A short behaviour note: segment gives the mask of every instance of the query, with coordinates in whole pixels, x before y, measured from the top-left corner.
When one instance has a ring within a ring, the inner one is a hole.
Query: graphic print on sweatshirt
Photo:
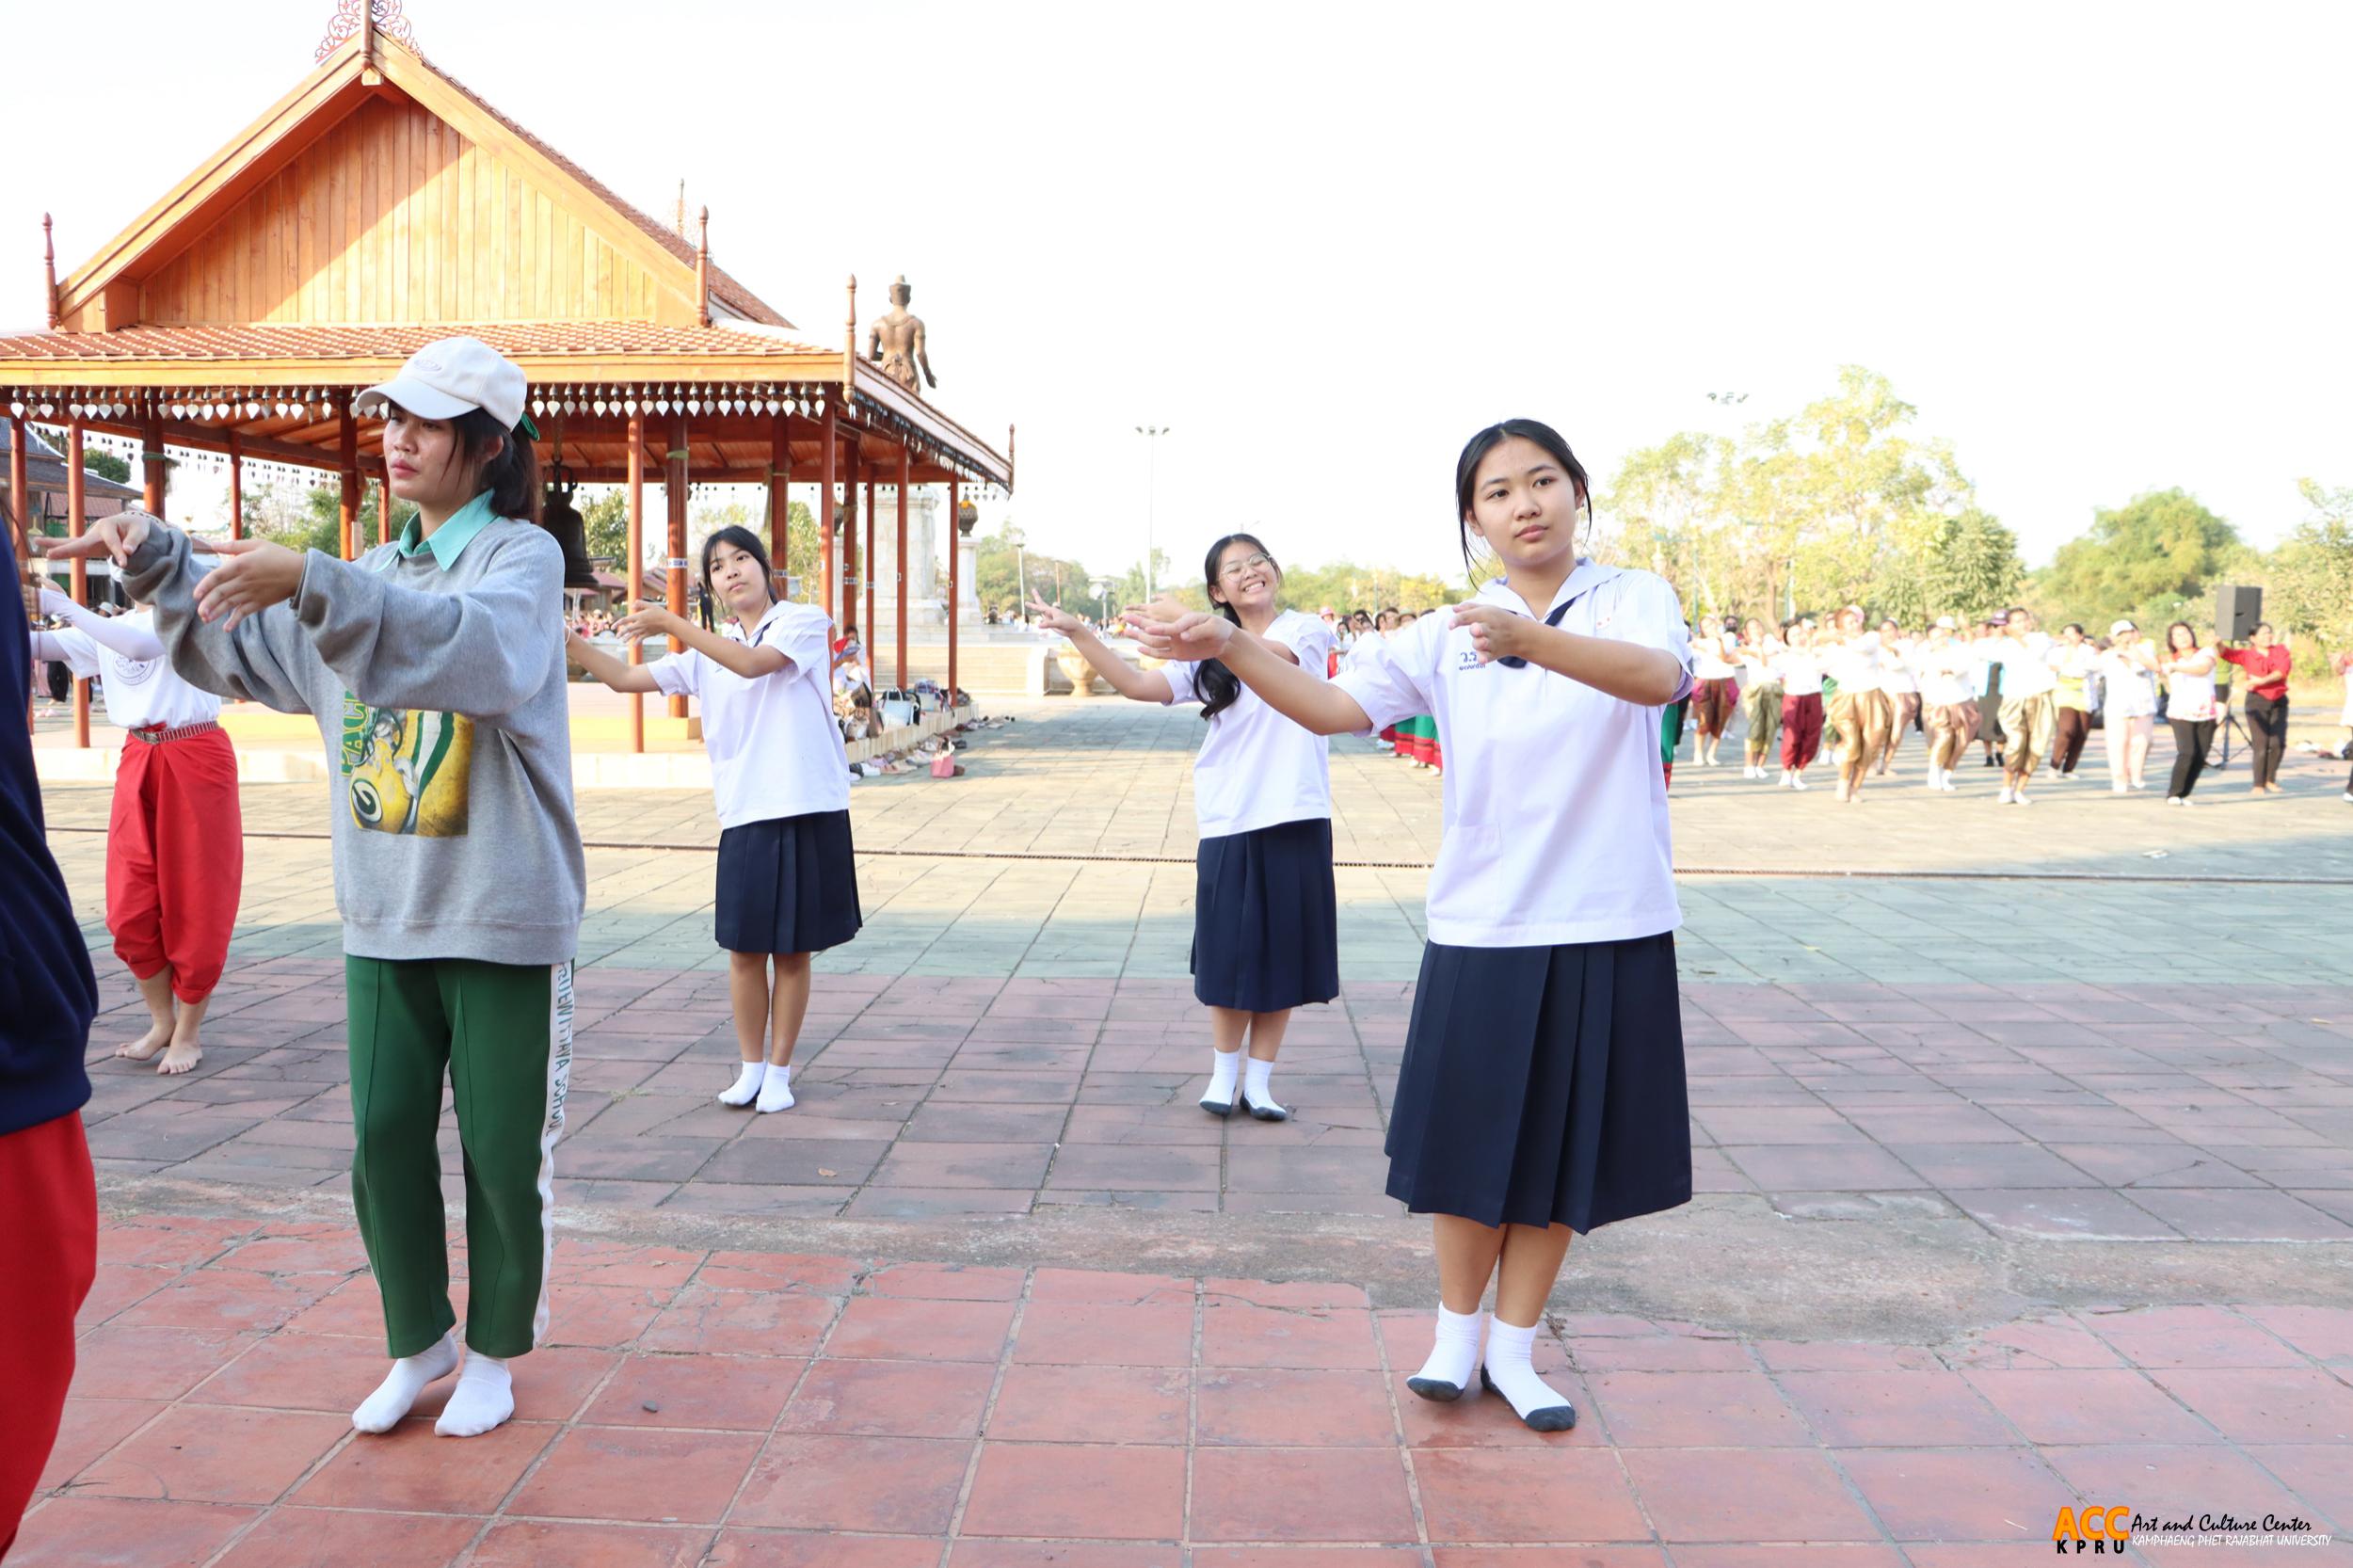
[[[340,758],[353,820],[360,829],[423,837],[458,837],[467,834],[472,721],[462,714],[372,708],[346,692],[343,712]]]

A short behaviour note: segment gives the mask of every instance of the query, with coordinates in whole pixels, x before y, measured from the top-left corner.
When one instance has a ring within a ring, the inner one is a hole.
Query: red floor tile
[[[37,1485],[43,1490],[60,1486],[168,1407],[160,1401],[89,1399],[69,1396],[61,1411],[59,1430]]]
[[[217,1257],[261,1228],[252,1222],[150,1215],[110,1220],[101,1226],[97,1257],[101,1263],[149,1264],[183,1269]]]
[[[781,1433],[772,1439],[755,1465],[728,1524],[804,1530],[842,1530],[892,1534],[943,1534],[949,1525],[973,1445],[967,1441]]]
[[[2086,1314],[2085,1324],[2134,1365],[2144,1368],[2272,1368],[2302,1366],[2302,1358],[2288,1345],[2261,1325],[2225,1308],[2215,1306],[2172,1306],[2117,1313]]]
[[[1368,1450],[1287,1448],[1204,1449],[1195,1452],[1189,1533],[1194,1541],[1246,1541],[1393,1543],[1413,1541],[1416,1532],[1403,1464],[1395,1449]]]
[[[625,1358],[580,1418],[596,1425],[712,1429],[764,1432],[774,1427],[806,1364],[795,1360],[763,1357],[638,1354]]]
[[[1589,1374],[1625,1371],[1742,1371],[1754,1369],[1755,1364],[1741,1342],[1727,1336],[1651,1333],[1622,1336],[1571,1335],[1565,1342],[1576,1368]]]
[[[863,1297],[852,1299],[824,1348],[827,1358],[980,1362],[994,1363],[1000,1358],[1013,1322],[1015,1306],[1009,1302],[936,1301]]]
[[[1812,1447],[1814,1438],[1771,1381],[1759,1372],[1627,1372],[1606,1373],[1588,1380],[1594,1413],[1604,1420],[1609,1441],[1621,1447]]]
[[[73,1496],[54,1499],[39,1505],[24,1519],[16,1544],[8,1554],[9,1568],[197,1568],[217,1553],[223,1544],[258,1512],[251,1508],[188,1502]]]
[[[1187,1441],[1190,1373],[1181,1368],[1034,1365],[1017,1363],[1007,1369],[989,1421],[988,1436],[998,1440],[1071,1443],[1181,1444]]]
[[[863,1271],[860,1265],[849,1259],[823,1256],[723,1251],[711,1254],[693,1282],[707,1288],[728,1289],[789,1290],[798,1293],[847,1297]]]
[[[1380,1368],[1369,1309],[1262,1306],[1234,1297],[1210,1295],[1204,1307],[1202,1356],[1203,1366],[1222,1368]]]
[[[1975,1370],[1963,1374],[2032,1444],[2195,1443],[2215,1441],[2215,1432],[2142,1373],[2127,1369]]]
[[[869,1278],[868,1288],[874,1295],[915,1299],[981,1301],[1012,1301],[1020,1297],[1025,1274],[1020,1269],[973,1267],[927,1263],[904,1263],[879,1270]]]
[[[731,1354],[805,1358],[814,1353],[842,1304],[831,1297],[769,1289],[719,1289],[695,1283],[680,1290],[635,1343],[638,1350],[685,1353]]]
[[[2310,1306],[2244,1307],[2241,1312],[2306,1355],[2343,1368],[2353,1364],[2353,1309]]]
[[[1070,1568],[1080,1563],[1086,1568],[1175,1568],[1183,1554],[1174,1545],[1137,1545],[1091,1541],[1082,1544],[982,1539],[959,1539],[950,1554],[948,1568]],[[1205,1560],[1197,1550],[1193,1556],[1195,1565]]]
[[[300,1334],[359,1337],[375,1342],[380,1348],[385,1338],[380,1299],[372,1277],[361,1274],[339,1285],[283,1325],[288,1331]]]
[[[208,1403],[348,1414],[384,1377],[388,1364],[379,1345],[351,1338],[280,1333],[264,1338],[203,1383],[191,1397]]]
[[[1501,1396],[1474,1391],[1450,1403],[1424,1400],[1405,1386],[1412,1369],[1392,1372],[1390,1383],[1405,1442],[1408,1448],[1514,1448],[1609,1447],[1611,1437],[1585,1381],[1574,1372],[1548,1370],[1543,1375],[1578,1412],[1577,1425],[1567,1432],[1537,1432],[1525,1426]]]
[[[2353,1472],[2353,1444],[2316,1445],[2249,1445],[2243,1450],[2246,1456],[2293,1489],[2316,1514],[2323,1527],[2341,1534],[2353,1529],[2353,1494],[2349,1494],[2345,1478]]]
[[[1186,1455],[1175,1448],[989,1443],[984,1447],[960,1528],[966,1535],[1134,1540],[1176,1539],[1183,1528]]]
[[[90,1332],[77,1343],[72,1392],[78,1397],[168,1400],[181,1396],[254,1343],[250,1336],[227,1331],[206,1331],[189,1328],[139,1328],[112,1322]]]
[[[550,1323],[543,1341],[550,1345],[608,1349],[628,1347],[641,1336],[680,1291],[672,1286],[580,1285],[561,1280],[549,1291]]]
[[[572,1236],[560,1236],[553,1251],[555,1274],[571,1284],[625,1285],[675,1288],[688,1282],[706,1260],[704,1252]]]
[[[1436,1568],[1667,1568],[1668,1559],[1660,1548],[1654,1546],[1615,1545],[1565,1547],[1433,1547],[1433,1556]],[[1303,1564],[1300,1568],[1313,1568],[1313,1564]]]
[[[1917,1447],[2004,1445],[2016,1441],[2009,1425],[1959,1373],[1940,1370],[1785,1373],[1777,1381],[1825,1445],[1833,1447]]]
[[[1412,1458],[1430,1541],[1436,1543],[1534,1541],[1649,1542],[1654,1535],[1628,1484],[1618,1455],[1603,1448],[1557,1447],[1546,1450],[1451,1448],[1417,1451]]]
[[[271,1511],[219,1560],[215,1568],[357,1568],[361,1564],[398,1564],[402,1568],[440,1568],[454,1561],[481,1527],[477,1518],[282,1507]]]
[[[613,1351],[550,1345],[510,1361],[517,1412],[525,1419],[561,1420],[575,1417],[589,1396],[622,1359]]]
[[[1675,1568],[1905,1568],[1903,1555],[1895,1548],[1884,1545],[1806,1544],[1679,1545],[1674,1550]]]
[[[1183,1367],[1193,1364],[1193,1302],[1190,1296],[1131,1304],[1032,1301],[1024,1315],[1014,1354],[1015,1363],[1036,1363]]]
[[[543,1421],[514,1420],[488,1433],[460,1441],[438,1437],[427,1420],[413,1417],[390,1433],[359,1435],[295,1493],[295,1502],[320,1507],[378,1509],[421,1512],[484,1514],[494,1512],[527,1467],[550,1445],[558,1428]]]
[[[1888,1530],[1898,1542],[2000,1542],[2014,1550],[2021,1544],[2040,1548],[2048,1544],[2057,1508],[2080,1503],[2073,1492],[2028,1449],[1989,1448],[1967,1449],[1853,1449],[1841,1452],[1835,1457]]]
[[[1828,1460],[1818,1452],[1780,1449],[1627,1450],[1623,1456],[1635,1491],[1662,1539],[1669,1543],[1879,1542],[1882,1534],[1857,1503]]]
[[[510,1507],[517,1513],[568,1518],[716,1524],[725,1513],[760,1450],[761,1439],[754,1434],[581,1426],[568,1431],[556,1441]]]
[[[1192,1552],[1192,1568],[1421,1568],[1422,1557],[1417,1549],[1403,1547],[1317,1547],[1310,1548],[1196,1546]],[[963,1568],[959,1560],[952,1560],[951,1568]],[[1522,1568],[1540,1568],[1539,1564],[1528,1563]]]
[[[174,1327],[217,1332],[224,1329],[267,1332],[280,1327],[312,1305],[338,1283],[331,1275],[264,1275],[222,1268],[196,1273],[156,1291],[112,1317],[109,1327],[146,1329]]]
[[[263,1504],[273,1502],[351,1430],[348,1416],[178,1404],[83,1472],[76,1480],[76,1494],[164,1498],[184,1501]]]
[[[1197,1442],[1211,1446],[1286,1447],[1395,1447],[1399,1438],[1385,1377],[1375,1371],[1263,1369],[1203,1370],[1196,1374]]]
[[[2189,1446],[2125,1445],[2049,1448],[2041,1456],[2082,1497],[2106,1504],[2111,1498],[2149,1514],[2197,1510],[2210,1505],[2194,1499],[2211,1499],[2217,1510],[2227,1498],[2232,1512],[2259,1518],[2266,1512],[2285,1514],[2293,1511],[2279,1483],[2255,1461],[2224,1445]],[[2342,1488],[2344,1472],[2340,1470],[2335,1483]]]
[[[2125,1365],[2121,1356],[2075,1319],[2062,1316],[2002,1325],[1977,1332],[1962,1346],[1947,1352],[1956,1365],[1966,1368],[2114,1368]]]
[[[1087,1303],[1109,1304],[1181,1300],[1190,1305],[1195,1292],[1193,1280],[1172,1276],[1049,1268],[1038,1268],[1032,1276],[1032,1302]]]
[[[97,1268],[91,1288],[75,1315],[77,1330],[93,1327],[178,1279],[180,1271],[171,1267],[101,1263]]]
[[[589,1524],[508,1520],[495,1525],[469,1560],[469,1568],[698,1568],[713,1532],[710,1528],[614,1524]]]
[[[984,1363],[839,1360],[828,1357],[814,1364],[781,1416],[778,1431],[890,1436],[968,1438],[977,1435],[997,1368]]]
[[[2231,1370],[2173,1370],[2153,1373],[2157,1383],[2182,1400],[2233,1441],[2242,1443],[2317,1443],[2343,1446],[2353,1432],[2353,1387],[2322,1370],[2249,1368]]]
[[[730,1528],[723,1531],[702,1568],[938,1568],[940,1545],[936,1536],[852,1536],[832,1532],[789,1532]]]

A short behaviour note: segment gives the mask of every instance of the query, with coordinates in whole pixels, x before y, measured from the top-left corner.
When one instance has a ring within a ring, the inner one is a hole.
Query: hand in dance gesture
[[[93,559],[104,553],[119,565],[124,565],[154,528],[162,526],[160,520],[136,507],[93,521],[83,535],[75,538],[55,538],[36,536],[30,540],[34,553],[59,559]]]
[[[1198,662],[1215,659],[1223,652],[1237,627],[1221,616],[1190,610],[1173,599],[1164,597],[1146,606],[1130,606],[1124,615],[1130,634],[1154,657],[1183,662]]]
[[[305,555],[284,546],[261,539],[244,538],[203,543],[202,547],[224,557],[223,563],[196,582],[195,605],[200,617],[208,623],[227,616],[225,630],[233,630],[239,622],[275,604],[294,599],[300,590],[305,572]]]
[[[681,636],[688,626],[686,619],[662,606],[641,606],[632,604],[632,612],[615,626],[616,632],[626,641],[635,642],[657,636]]]
[[[1048,604],[1033,596],[1029,606],[1036,614],[1038,625],[1045,630],[1069,635],[1088,629],[1080,618],[1059,607]]]
[[[1498,606],[1474,602],[1454,605],[1449,629],[1469,628],[1472,641],[1482,665],[1506,657],[1528,658],[1536,634],[1551,630],[1533,618]]]

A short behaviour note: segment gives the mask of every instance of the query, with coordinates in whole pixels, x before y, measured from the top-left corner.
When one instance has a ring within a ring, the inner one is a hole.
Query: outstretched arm
[[[771,647],[757,647],[725,638],[682,616],[657,606],[637,609],[616,627],[620,636],[632,641],[659,635],[671,636],[742,678],[754,679],[782,671],[791,662],[781,650]]]
[[[1214,615],[1187,611],[1173,601],[1163,600],[1151,607],[1129,612],[1129,624],[1146,648],[1160,657],[1188,660],[1217,659],[1268,705],[1308,730],[1321,735],[1357,733],[1372,728],[1364,708],[1345,691],[1306,672],[1292,654]]]
[[[566,651],[569,661],[598,681],[617,692],[653,693],[659,689],[650,665],[632,665],[605,650],[598,648],[574,632],[567,632]]]
[[[163,658],[166,650],[162,642],[152,631],[91,613],[67,596],[44,587],[40,593],[42,612],[62,617],[94,642],[127,659],[141,661]]]
[[[1038,614],[1040,626],[1065,635],[1093,667],[1124,696],[1140,701],[1165,704],[1172,702],[1175,692],[1168,677],[1160,671],[1140,671],[1108,648],[1083,621],[1061,609],[1033,599],[1031,608]]]

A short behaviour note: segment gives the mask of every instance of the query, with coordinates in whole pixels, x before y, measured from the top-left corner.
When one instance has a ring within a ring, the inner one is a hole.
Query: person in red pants
[[[61,875],[49,852],[27,728],[0,718],[0,1548],[5,1559],[53,1446],[74,1366],[74,1318],[95,1277],[96,1211],[93,1172],[78,1112],[91,1093],[83,1059],[97,999],[94,977]],[[0,694],[20,704],[30,683],[29,639],[14,555],[0,549]]]
[[[120,617],[99,617],[61,594],[43,590],[40,609],[69,622],[64,629],[32,634],[33,656],[66,663],[77,677],[100,677],[109,720],[128,735],[118,769],[108,831],[106,918],[117,955],[136,978],[152,1017],[146,1033],[119,1047],[117,1056],[142,1063],[162,1055],[155,1070],[166,1075],[186,1073],[201,1062],[200,1024],[223,969],[241,892],[243,844],[234,751],[218,721],[221,698],[183,680],[170,666],[148,607]]]

